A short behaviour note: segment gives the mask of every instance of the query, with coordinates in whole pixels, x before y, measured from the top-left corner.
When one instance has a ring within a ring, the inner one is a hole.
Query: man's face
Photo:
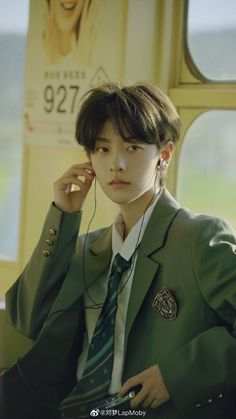
[[[157,164],[159,157],[156,145],[152,144],[143,143],[136,139],[127,136],[125,142],[115,130],[110,119],[105,124],[98,136],[96,143],[94,152],[90,155],[92,164],[96,177],[104,192],[113,202],[122,205],[127,204],[134,201],[145,194],[153,195],[157,171]]]

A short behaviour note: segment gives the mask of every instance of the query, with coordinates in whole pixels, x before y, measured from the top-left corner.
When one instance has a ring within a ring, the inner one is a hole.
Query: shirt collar
[[[112,247],[113,257],[118,253],[127,260],[129,260],[140,243],[154,208],[162,193],[162,189],[157,194],[154,200],[143,215],[140,218],[132,228],[127,236],[123,242],[124,228],[124,222],[123,218],[121,214],[118,215],[115,220],[112,227]]]

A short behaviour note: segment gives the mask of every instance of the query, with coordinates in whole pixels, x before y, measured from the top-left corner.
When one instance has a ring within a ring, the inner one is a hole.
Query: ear
[[[172,141],[168,141],[168,142],[163,148],[161,151],[161,157],[165,162],[168,165],[170,163],[174,150],[174,143]]]

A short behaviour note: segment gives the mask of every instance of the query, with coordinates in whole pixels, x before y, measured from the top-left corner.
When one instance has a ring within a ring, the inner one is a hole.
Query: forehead
[[[105,122],[103,126],[98,133],[96,137],[96,141],[116,141],[118,140],[124,142],[122,141],[133,142],[141,142],[143,141],[139,139],[134,135],[133,135],[124,127],[123,126],[122,133],[119,131],[119,129],[111,119],[110,119]]]
[[[98,131],[97,136],[99,138],[107,138],[107,139],[111,138],[115,136],[120,136],[118,130],[112,121],[109,119],[103,124],[102,128]]]

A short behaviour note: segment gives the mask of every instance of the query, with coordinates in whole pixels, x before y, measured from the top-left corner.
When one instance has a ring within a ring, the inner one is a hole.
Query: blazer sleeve
[[[10,289],[6,292],[6,308],[8,321],[19,331],[31,339],[35,339],[38,335],[42,327],[43,323],[53,304],[62,285],[64,279],[74,251],[78,235],[81,218],[81,213],[66,213],[59,210],[52,204],[47,215],[39,241],[27,265],[17,280]]]
[[[192,264],[193,274],[203,297],[218,320],[217,325],[204,331],[182,346],[167,359],[160,363],[160,368],[171,398],[173,402],[180,411],[185,413],[213,402],[224,396],[224,392],[236,391],[236,238],[234,232],[222,219],[208,217],[200,226],[192,241]]]

